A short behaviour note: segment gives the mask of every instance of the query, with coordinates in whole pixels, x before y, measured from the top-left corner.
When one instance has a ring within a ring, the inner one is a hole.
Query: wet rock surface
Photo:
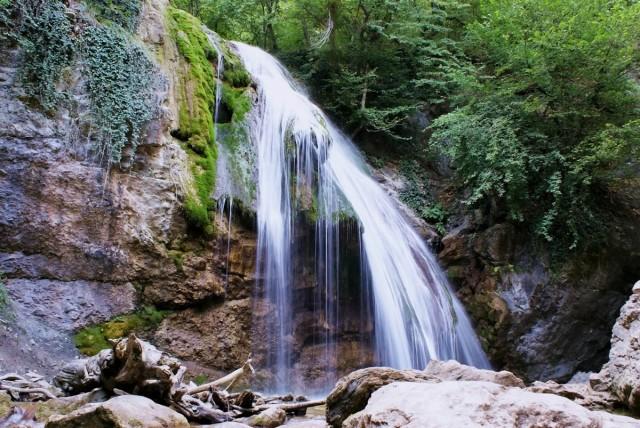
[[[577,256],[561,265],[551,267],[550,256],[543,250],[531,248],[522,233],[505,224],[497,224],[482,230],[481,220],[468,218],[443,238],[439,256],[476,324],[477,330],[493,363],[497,366],[514,372],[528,381],[547,380],[567,381],[576,371],[596,371],[606,362],[611,328],[622,305],[628,297],[630,280],[640,274],[637,261],[633,256],[618,256],[618,249],[591,256]],[[625,229],[629,231],[626,241],[629,247],[640,241],[640,232],[627,221]]]

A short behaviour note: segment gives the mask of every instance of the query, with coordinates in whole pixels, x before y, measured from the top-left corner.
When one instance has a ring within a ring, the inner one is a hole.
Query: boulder
[[[607,428],[640,427],[640,421],[627,417],[589,410],[565,398],[550,394],[538,394],[518,388],[508,387],[491,382],[475,381],[446,381],[437,383],[396,382],[381,388],[373,393],[365,409],[351,416],[343,424],[344,428],[391,427],[422,428],[470,427],[558,427],[569,428],[598,427]]]
[[[286,417],[286,411],[276,407],[272,407],[267,409],[256,415],[249,417],[246,421],[247,424],[252,427],[269,428],[275,428],[280,426],[285,423]]]
[[[587,383],[574,383],[560,384],[553,381],[542,382],[536,381],[526,389],[532,392],[538,393],[555,394],[569,399],[580,405],[592,410],[604,410],[611,411],[618,407],[618,401],[614,395],[607,391],[596,391]]]
[[[193,428],[252,428],[248,425],[246,425],[242,423],[236,422],[224,422],[222,423],[206,425],[201,425],[193,426]]]
[[[634,285],[631,297],[622,308],[619,316],[614,326],[609,357],[609,362],[604,365],[600,373],[591,376],[590,382],[592,387],[597,390],[608,390],[636,414],[640,414],[640,361],[638,357],[640,353],[640,281]]]
[[[350,415],[363,409],[366,405],[372,393],[378,389],[393,382],[403,381],[408,382],[438,382],[437,378],[424,372],[413,370],[399,370],[381,367],[373,367],[355,371],[340,379],[333,390],[327,398],[327,422],[334,427],[341,427],[344,420]]]
[[[516,387],[525,388],[524,382],[512,373],[507,371],[496,372],[491,370],[478,369],[471,366],[464,365],[454,360],[445,361],[431,360],[425,369],[425,373],[437,378],[442,381],[455,381],[459,380],[472,381],[484,381],[498,384],[509,387]]]
[[[86,405],[67,415],[58,415],[50,417],[45,426],[47,428],[72,428],[81,427],[104,428],[162,428],[166,427],[179,428],[190,428],[189,424],[184,416],[167,407],[157,404],[151,400],[142,396],[126,395],[113,398],[103,403]]]

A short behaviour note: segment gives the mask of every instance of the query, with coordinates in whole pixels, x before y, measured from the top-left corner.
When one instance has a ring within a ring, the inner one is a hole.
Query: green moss
[[[102,350],[112,347],[108,339],[116,339],[124,337],[133,332],[140,333],[151,329],[156,326],[168,315],[168,311],[159,310],[150,306],[145,306],[140,310],[132,314],[119,316],[101,324],[84,328],[77,332],[74,337],[74,343],[81,353],[88,355],[94,355]]]
[[[183,271],[184,257],[184,253],[180,251],[175,250],[171,250],[170,252],[169,250],[169,257],[173,260],[174,264],[179,271]]]
[[[93,326],[84,328],[74,335],[74,341],[75,345],[80,352],[86,355],[94,355],[102,350],[110,347],[109,343],[105,337],[100,326]]]
[[[202,30],[202,25],[198,19],[185,12],[169,6],[167,14],[170,30],[180,53],[188,65],[188,74],[182,78],[179,101],[179,129],[173,134],[183,141],[188,152],[194,181],[194,189],[186,195],[184,206],[186,218],[191,226],[206,234],[213,234],[213,229],[210,211],[212,207],[211,195],[215,186],[217,152],[214,142],[214,128],[215,92],[216,82],[212,61],[216,55],[206,35]]]
[[[251,80],[249,75],[246,70],[242,69],[226,69],[223,76],[224,80],[232,86],[236,88],[243,88],[249,86]]]
[[[247,113],[251,110],[252,104],[246,88],[237,88],[225,82],[223,85],[222,101],[232,112],[232,122],[236,123],[241,122],[245,119]]]
[[[208,381],[208,377],[204,374],[200,374],[196,376],[191,380],[197,385],[201,385],[207,382]]]

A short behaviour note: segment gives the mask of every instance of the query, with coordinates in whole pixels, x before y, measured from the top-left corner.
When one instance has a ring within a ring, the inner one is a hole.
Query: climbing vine
[[[87,0],[87,3],[94,9],[96,14],[99,19],[110,21],[118,25],[131,32],[135,31],[137,26],[141,9],[140,0]]]
[[[0,2],[0,39],[3,43],[18,42],[22,50],[22,64],[19,75],[19,79],[26,96],[38,102],[45,111],[51,112],[67,97],[56,89],[56,85],[62,76],[65,68],[71,65],[74,56],[75,44],[72,33],[72,24],[66,14],[64,5],[58,1],[19,0],[14,2],[4,1]]]
[[[155,116],[155,111],[152,87],[155,67],[142,48],[116,27],[101,26],[88,28],[82,38],[82,52],[87,73],[87,86],[92,103],[92,121],[98,136],[98,152],[106,157],[109,162],[117,163],[121,161],[123,149],[128,146],[134,151],[140,139],[144,125]]]

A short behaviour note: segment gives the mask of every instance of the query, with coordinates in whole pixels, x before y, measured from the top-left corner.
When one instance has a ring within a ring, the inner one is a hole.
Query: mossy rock
[[[192,229],[209,236],[214,233],[212,220],[214,205],[212,195],[215,189],[217,157],[218,157],[214,122],[215,112],[217,80],[215,69],[217,62],[217,54],[199,20],[183,10],[169,6],[167,13],[167,19],[171,34],[186,65],[187,72],[180,76],[179,95],[179,128],[171,133],[182,142],[189,158],[193,182],[192,188],[188,190],[183,205],[186,220]],[[239,58],[233,53],[226,42],[222,42],[221,46],[225,60],[225,71],[222,77],[223,81],[222,102],[230,110],[233,124],[243,122],[252,105],[249,87],[251,81]]]
[[[168,315],[168,311],[159,310],[150,306],[146,306],[139,311],[132,314],[119,316],[100,324],[83,328],[76,333],[74,337],[74,342],[79,351],[86,355],[95,355],[104,349],[112,348],[109,339],[116,339],[128,336],[132,332],[140,334],[157,326]]]
[[[181,77],[179,101],[179,129],[172,134],[184,142],[184,148],[188,151],[194,187],[187,195],[184,203],[185,217],[192,227],[208,235],[213,233],[211,214],[212,205],[210,198],[215,186],[217,151],[215,146],[214,121],[216,81],[212,61],[216,56],[215,52],[202,28],[201,22],[188,13],[170,6],[167,11],[167,18],[171,34],[176,43],[179,52],[188,66],[188,74]]]

